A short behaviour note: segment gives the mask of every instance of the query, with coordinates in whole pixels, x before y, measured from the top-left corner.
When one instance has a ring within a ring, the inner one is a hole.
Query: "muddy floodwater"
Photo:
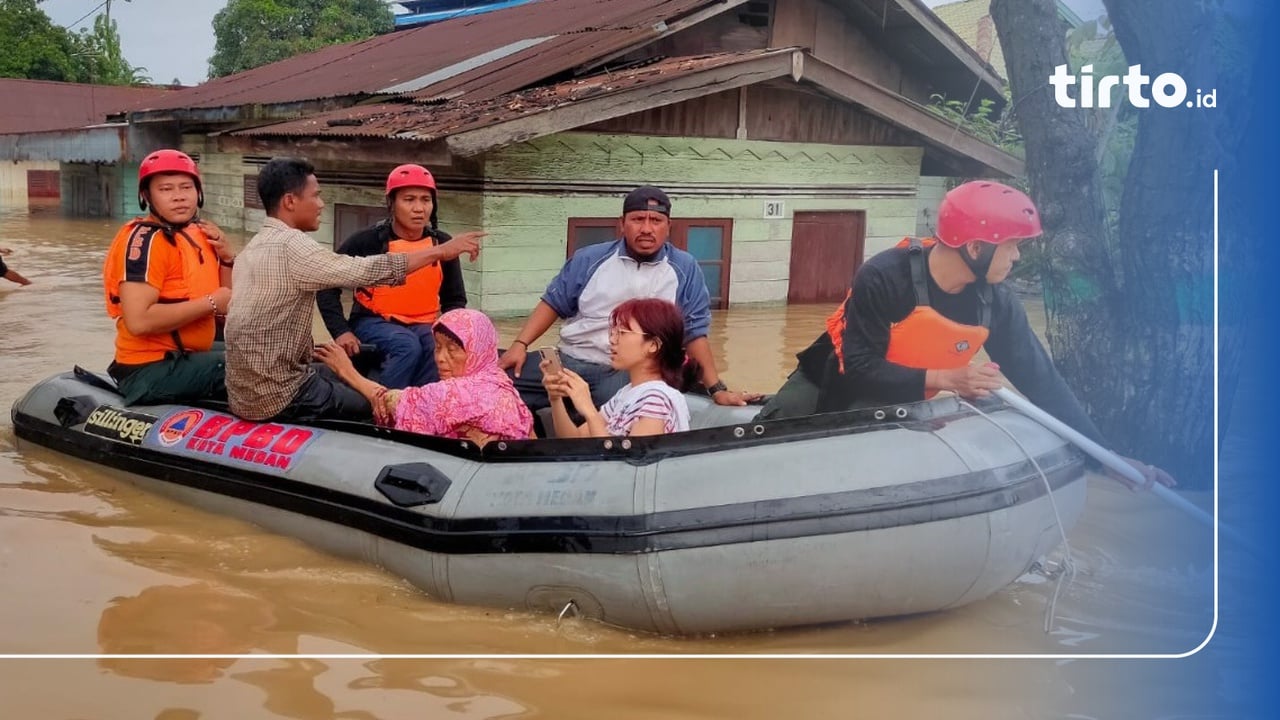
[[[480,654],[745,653],[1176,653],[1196,648],[1213,622],[1213,564],[1208,532],[1151,496],[1131,493],[1101,478],[1092,478],[1086,512],[1069,537],[1078,574],[1059,594],[1052,633],[1043,630],[1055,579],[1033,573],[985,601],[951,612],[890,620],[721,637],[667,638],[635,634],[580,620],[442,604],[376,567],[341,560],[286,538],[150,494],[108,471],[14,439],[7,408],[34,382],[78,364],[101,371],[111,359],[113,330],[104,313],[99,267],[116,224],[21,209],[0,212],[0,245],[15,249],[6,261],[36,283],[24,289],[0,280],[0,404],[6,411],[0,423],[0,653],[456,653]],[[1231,680],[1232,671],[1209,652],[1178,662],[1050,660],[514,659],[50,659],[0,660],[0,717],[189,720],[197,718],[835,718],[839,717],[1114,718],[1194,716]],[[830,307],[743,308],[716,313],[710,338],[730,386],[761,391],[775,390],[794,365],[793,354],[813,339]],[[519,321],[502,321],[503,340],[512,338]],[[1187,495],[1204,508],[1212,503],[1208,493]]]

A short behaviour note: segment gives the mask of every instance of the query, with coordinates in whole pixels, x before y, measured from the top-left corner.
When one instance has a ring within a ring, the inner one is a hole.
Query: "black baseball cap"
[[[623,208],[623,214],[636,211],[654,211],[670,217],[671,203],[667,195],[659,188],[651,186],[641,186],[630,192],[625,198]]]

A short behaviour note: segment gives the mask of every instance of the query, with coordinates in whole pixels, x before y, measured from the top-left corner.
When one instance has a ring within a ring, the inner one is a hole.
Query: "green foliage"
[[[146,68],[132,66],[123,56],[116,22],[100,14],[95,18],[92,30],[83,30],[72,39],[77,48],[72,57],[77,66],[77,75],[85,82],[114,85],[136,85],[150,82],[150,78],[145,74]]]
[[[140,84],[149,80],[143,73],[145,68],[132,67],[123,56],[116,25],[102,16],[96,18],[92,30],[83,30],[77,34],[55,25],[37,5],[36,0],[0,0],[0,36],[6,39],[0,46],[0,76],[31,79],[118,85]]]
[[[209,59],[210,77],[218,77],[232,74],[332,45],[365,39],[393,29],[393,13],[383,0],[231,0],[215,17],[213,23],[216,40],[214,55]]]
[[[53,24],[49,17],[37,7],[36,0],[0,0],[0,37],[5,39],[0,45],[0,77],[22,78],[39,80],[72,81],[76,80],[76,70],[72,57],[74,47],[71,35],[64,29]]]
[[[987,98],[981,99],[977,108],[972,113],[968,112],[968,104],[957,100],[948,100],[943,94],[932,94],[929,109],[958,128],[1006,151],[1022,158],[1025,152],[1022,138],[1008,118],[996,120],[995,115],[995,102]],[[1006,106],[1008,106],[1008,98],[1006,89]]]

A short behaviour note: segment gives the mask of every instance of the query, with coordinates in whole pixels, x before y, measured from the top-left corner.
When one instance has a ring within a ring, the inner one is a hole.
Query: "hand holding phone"
[[[544,347],[539,350],[542,358],[549,364],[544,374],[559,374],[563,369],[558,350],[556,347]]]

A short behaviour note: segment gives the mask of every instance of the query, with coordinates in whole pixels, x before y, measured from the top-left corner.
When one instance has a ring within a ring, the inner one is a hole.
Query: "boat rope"
[[[1057,581],[1046,609],[1044,620],[1044,632],[1049,635],[1052,631],[1056,614],[1056,604],[1064,585],[1074,581],[1076,569],[1071,549],[1053,490],[1047,476],[1034,456],[1008,428],[966,400],[960,398],[960,403],[988,421],[1010,438],[1032,464],[1045,486],[1064,551],[1064,559],[1061,564],[1062,571],[1058,575]]]
[[[556,626],[559,627],[566,617],[576,617],[580,615],[579,609],[575,601],[571,599],[567,602],[558,615]]]

